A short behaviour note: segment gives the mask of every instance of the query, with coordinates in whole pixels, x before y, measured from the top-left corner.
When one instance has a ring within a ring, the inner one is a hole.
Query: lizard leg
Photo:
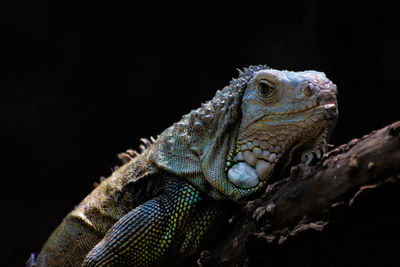
[[[175,263],[177,258],[194,254],[205,244],[213,238],[213,233],[218,233],[215,228],[223,221],[219,216],[224,214],[223,202],[207,200],[192,186],[179,180],[172,180],[165,186],[165,192],[158,197],[143,204],[134,209],[119,220],[107,233],[103,239],[89,252],[84,261],[83,266],[150,266],[169,265]]]

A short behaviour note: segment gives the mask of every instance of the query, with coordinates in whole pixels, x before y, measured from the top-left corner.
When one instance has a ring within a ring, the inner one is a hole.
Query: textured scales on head
[[[180,177],[184,179],[215,199],[228,198],[237,201],[255,192],[266,185],[267,180],[276,175],[280,175],[289,164],[301,156],[302,161],[309,163],[313,160],[313,155],[320,158],[325,149],[326,141],[337,116],[336,87],[323,73],[313,71],[295,72],[273,70],[264,65],[248,67],[239,72],[239,77],[232,80],[228,86],[217,92],[214,98],[192,111],[163,132],[146,153],[149,159],[157,168]]]
[[[265,183],[273,175],[280,176],[290,163],[302,161],[310,165],[315,155],[319,160],[325,151],[326,141],[337,116],[336,86],[321,72],[309,71],[299,72],[281,71],[270,69],[260,71],[255,74],[244,94],[241,107],[243,114],[238,136],[236,149],[231,151],[227,161],[228,177],[233,183],[243,188],[251,188],[257,185]],[[274,170],[278,167],[278,171]]]

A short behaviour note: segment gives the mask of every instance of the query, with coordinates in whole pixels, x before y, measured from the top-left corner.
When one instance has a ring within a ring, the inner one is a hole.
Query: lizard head
[[[316,158],[320,159],[325,151],[327,139],[335,123],[337,116],[336,86],[321,72],[309,71],[299,72],[281,71],[270,69],[264,69],[254,73],[245,90],[241,103],[242,117],[235,147],[228,154],[226,165],[229,180],[240,188],[251,188],[265,184],[273,176],[278,178],[291,163],[302,161],[309,164]]]
[[[183,178],[211,197],[217,199],[229,198],[235,201],[239,201],[262,188],[270,181],[281,176],[290,164],[301,160],[309,164],[314,158],[320,158],[325,150],[326,141],[335,123],[337,115],[336,87],[323,73],[314,71],[296,72],[274,70],[264,65],[247,67],[222,90],[217,92],[214,98],[188,114],[161,134],[148,152],[149,160],[160,169],[168,173]]]

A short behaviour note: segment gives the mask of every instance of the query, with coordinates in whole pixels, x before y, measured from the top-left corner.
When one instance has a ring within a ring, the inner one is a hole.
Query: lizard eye
[[[265,96],[269,96],[274,90],[275,89],[275,85],[271,82],[265,79],[263,79],[259,81],[259,87],[258,89],[260,94],[265,97]]]

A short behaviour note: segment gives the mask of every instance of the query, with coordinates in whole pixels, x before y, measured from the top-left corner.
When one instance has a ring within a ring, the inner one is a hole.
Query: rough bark
[[[355,139],[331,151],[315,166],[298,165],[292,168],[289,177],[270,185],[262,196],[246,203],[229,221],[230,228],[227,234],[216,245],[203,252],[196,263],[201,266],[354,266],[368,266],[377,264],[381,266],[400,266],[398,254],[400,233],[400,164],[400,120],[359,139]]]

